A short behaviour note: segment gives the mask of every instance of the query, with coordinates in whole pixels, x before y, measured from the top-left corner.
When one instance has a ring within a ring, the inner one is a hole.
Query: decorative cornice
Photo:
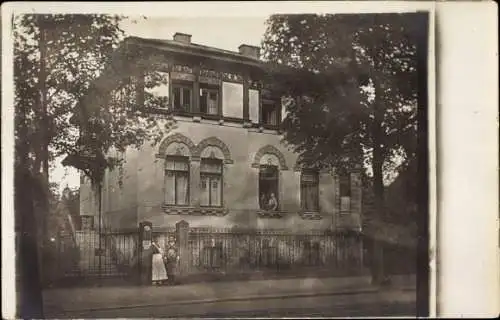
[[[224,156],[224,163],[228,164],[232,164],[234,162],[231,157],[231,155],[229,149],[225,143],[221,140],[218,138],[214,136],[205,139],[200,142],[196,147],[194,152],[194,156],[201,157],[201,154],[205,148],[211,146],[219,148],[222,152]]]
[[[299,216],[304,220],[320,220],[323,218],[321,214],[318,212],[299,212]]]
[[[179,65],[177,64],[172,66],[172,71],[176,72],[185,73],[193,74],[194,72],[192,67],[185,65]]]
[[[284,216],[285,212],[279,211],[274,211],[258,210],[257,213],[260,218],[281,218]]]
[[[283,155],[275,146],[271,145],[267,145],[259,149],[254,158],[254,160],[252,164],[252,167],[257,168],[260,166],[260,159],[266,154],[270,154],[274,155],[278,158],[280,165],[280,170],[284,171],[288,170],[286,163],[285,157]]]
[[[174,206],[163,204],[162,208],[165,213],[171,215],[185,215],[208,216],[224,216],[228,214],[228,210],[226,208],[218,207],[188,207]]]
[[[242,83],[243,81],[244,80],[242,75],[238,74],[231,73],[227,72],[223,72],[222,75],[222,79],[226,81],[229,81],[238,83]]]
[[[187,137],[179,133],[174,133],[174,134],[167,136],[161,143],[158,150],[158,154],[156,156],[160,158],[164,158],[166,155],[166,151],[169,145],[176,142],[181,143],[187,146],[191,155],[195,154],[195,150],[196,148],[195,144]]]

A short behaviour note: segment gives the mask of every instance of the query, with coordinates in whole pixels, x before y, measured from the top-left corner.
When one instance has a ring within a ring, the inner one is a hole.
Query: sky
[[[124,31],[126,36],[134,36],[147,38],[166,39],[171,39],[176,32],[191,34],[193,43],[216,47],[222,49],[234,51],[238,51],[238,47],[242,44],[246,44],[260,46],[261,41],[265,30],[265,22],[268,15],[263,16],[235,17],[217,17],[213,16],[201,17],[145,17],[132,17],[122,22],[121,26]],[[59,184],[60,190],[67,186],[73,189],[79,187],[80,180],[79,173],[76,169],[61,166],[62,158],[56,160],[50,175],[50,180]]]

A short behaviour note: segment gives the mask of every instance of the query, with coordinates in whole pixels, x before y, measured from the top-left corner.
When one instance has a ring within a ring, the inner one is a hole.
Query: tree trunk
[[[42,292],[39,269],[39,259],[36,218],[34,210],[34,200],[33,189],[35,182],[29,166],[29,152],[28,129],[26,121],[27,107],[23,106],[19,113],[20,121],[20,130],[17,138],[19,146],[18,162],[15,168],[15,180],[14,184],[16,239],[16,262],[18,295],[18,303],[17,318],[29,319],[38,318],[43,318],[43,307]]]
[[[25,168],[18,168],[16,175],[15,194],[16,212],[21,227],[20,242],[18,266],[20,271],[20,301],[18,313],[18,317],[24,319],[43,318],[43,306],[41,282],[40,280],[37,238],[34,209],[33,204],[33,191],[32,187],[35,182],[29,171]]]
[[[373,189],[375,209],[375,220],[383,223],[385,214],[384,195],[383,174],[384,152],[383,139],[384,131],[383,133],[382,123],[384,119],[384,108],[381,101],[382,90],[378,81],[374,78],[375,86],[374,119],[372,128],[373,154],[372,168],[373,170]],[[372,262],[371,270],[372,276],[372,283],[378,285],[383,283],[385,279],[384,256],[384,242],[380,240],[385,238],[383,237],[384,231],[379,229],[382,223],[377,223],[374,232],[376,236],[373,243]]]
[[[380,147],[375,146],[373,152],[373,161],[372,165],[373,169],[373,189],[375,209],[375,221],[383,221],[384,213],[384,197],[383,174],[382,170],[383,160],[381,153]],[[385,278],[384,257],[383,242],[379,240],[384,237],[379,236],[374,239],[372,257],[372,266],[371,270],[372,274],[372,283],[377,284],[381,284]],[[374,231],[378,236],[384,231],[376,229]]]
[[[50,197],[49,182],[49,155],[48,146],[49,142],[48,131],[49,126],[47,112],[47,88],[46,83],[47,77],[46,62],[47,56],[45,22],[43,14],[39,19],[39,32],[40,68],[38,76],[39,82],[39,108],[40,112],[39,125],[39,142],[37,158],[41,164],[40,189],[41,194],[39,204],[36,211],[40,229],[40,243],[42,250],[40,257],[40,267],[43,276],[45,274],[45,255],[48,241],[47,236],[47,222],[50,212],[49,195]]]

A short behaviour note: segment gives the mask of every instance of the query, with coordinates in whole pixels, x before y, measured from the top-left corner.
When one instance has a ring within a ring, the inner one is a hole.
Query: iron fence
[[[266,231],[221,229],[191,228],[189,232],[188,243],[188,273],[192,274],[208,272],[236,273],[240,272],[262,270],[287,270],[308,267],[324,267],[338,269],[358,269],[362,267],[363,254],[361,239],[357,235],[335,234],[327,234],[323,232],[291,233],[283,231],[264,230]]]
[[[363,248],[362,239],[357,233],[326,233],[322,231],[314,231],[295,233],[284,230],[254,230],[203,228],[189,228],[186,247],[180,249],[183,258],[187,259],[185,275],[208,274],[235,274],[259,271],[292,271],[304,268],[323,268],[333,271],[345,271],[349,274],[356,274],[363,266]],[[100,235],[94,230],[78,231],[73,235],[61,234],[52,242],[53,246],[48,250],[51,262],[50,269],[51,273],[47,278],[52,283],[74,279],[87,280],[93,278],[114,278],[133,279],[139,275],[139,239],[138,230],[124,231],[115,231],[106,229]],[[176,233],[175,227],[162,230],[154,229],[154,236],[163,248],[167,245],[168,236]]]

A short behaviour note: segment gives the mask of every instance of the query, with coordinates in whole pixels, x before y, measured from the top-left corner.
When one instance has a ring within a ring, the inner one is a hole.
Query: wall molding
[[[166,137],[160,144],[156,157],[160,158],[164,158],[168,155],[166,155],[166,151],[169,145],[173,143],[181,143],[187,146],[188,149],[191,156],[195,155],[196,153],[196,145],[192,142],[193,141],[184,135],[179,133],[175,133]]]
[[[289,170],[284,156],[275,146],[271,145],[267,145],[259,149],[254,158],[254,160],[251,166],[254,168],[259,168],[261,159],[265,154],[269,154],[274,155],[278,158],[280,165],[280,170],[283,171]]]
[[[232,164],[234,161],[232,160],[230,151],[226,144],[221,140],[215,136],[211,136],[202,140],[196,147],[194,151],[194,155],[199,158],[204,149],[210,146],[218,148],[221,150],[224,156],[224,163],[228,164]]]

